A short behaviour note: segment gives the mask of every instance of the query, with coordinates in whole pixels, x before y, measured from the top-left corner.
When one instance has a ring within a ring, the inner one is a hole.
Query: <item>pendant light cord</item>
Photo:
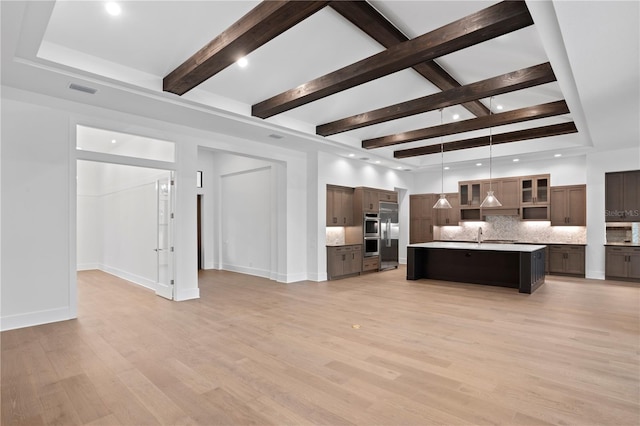
[[[492,191],[492,128],[490,125],[489,130],[490,151],[490,179],[489,184],[490,182],[490,186],[489,190]],[[489,117],[491,117],[492,111],[492,101],[493,97],[494,96],[490,97],[489,112]]]
[[[444,167],[443,146],[443,136],[440,137],[441,143],[441,194],[444,194]],[[443,123],[443,110],[441,107],[440,111],[441,119],[441,126]]]

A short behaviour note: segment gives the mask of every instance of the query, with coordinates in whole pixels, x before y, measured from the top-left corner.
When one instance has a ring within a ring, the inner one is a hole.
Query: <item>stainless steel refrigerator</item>
[[[380,220],[380,270],[386,270],[398,267],[398,257],[399,223],[398,204],[394,203],[380,202],[379,216]]]

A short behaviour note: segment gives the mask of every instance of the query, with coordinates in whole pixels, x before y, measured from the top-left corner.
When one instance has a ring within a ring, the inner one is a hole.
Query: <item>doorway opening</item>
[[[153,290],[157,294],[169,299],[173,298],[174,263],[173,257],[173,194],[174,180],[172,171],[93,161],[77,160],[77,271],[97,269]]]

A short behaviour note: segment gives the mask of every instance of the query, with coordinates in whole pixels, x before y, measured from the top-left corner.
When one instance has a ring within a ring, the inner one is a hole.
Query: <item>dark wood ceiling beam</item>
[[[383,46],[387,48],[410,39],[398,29],[372,6],[366,1],[359,1],[332,1],[329,5],[345,18]],[[413,69],[441,90],[447,90],[462,85],[439,65],[432,60],[414,65]],[[475,116],[483,116],[489,114],[488,108],[478,101],[461,104]]]
[[[568,122],[554,125],[539,127],[517,131],[493,135],[491,143],[493,145],[562,135],[576,133],[577,129],[573,122]],[[488,136],[474,138],[449,142],[442,144],[442,151],[444,152],[488,146],[490,143]],[[432,154],[441,154],[441,148],[440,143],[426,146],[394,151],[394,157],[399,159]]]
[[[493,115],[455,122],[435,126],[362,141],[362,147],[368,149],[377,148],[437,137],[511,124],[560,115],[570,113],[566,101],[562,100],[525,108],[499,113]]]
[[[258,5],[170,73],[163,80],[163,90],[181,95],[192,89],[235,62],[302,21],[327,5],[328,1],[288,1],[262,1]]]
[[[252,109],[252,115],[262,118],[267,118],[336,93],[433,59],[468,47],[531,25],[533,21],[524,1],[504,1],[418,37],[395,45],[382,52],[306,83],[254,105]]]
[[[370,111],[317,126],[316,133],[323,136],[327,136],[401,118],[460,104],[467,101],[484,98],[555,81],[556,79],[550,64],[544,63],[467,85],[458,87],[442,92],[401,103]]]

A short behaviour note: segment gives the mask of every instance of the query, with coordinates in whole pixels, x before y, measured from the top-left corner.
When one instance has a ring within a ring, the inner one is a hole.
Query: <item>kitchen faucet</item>
[[[482,227],[479,227],[478,230],[477,237],[477,241],[479,245],[482,241],[482,233],[483,235]]]

